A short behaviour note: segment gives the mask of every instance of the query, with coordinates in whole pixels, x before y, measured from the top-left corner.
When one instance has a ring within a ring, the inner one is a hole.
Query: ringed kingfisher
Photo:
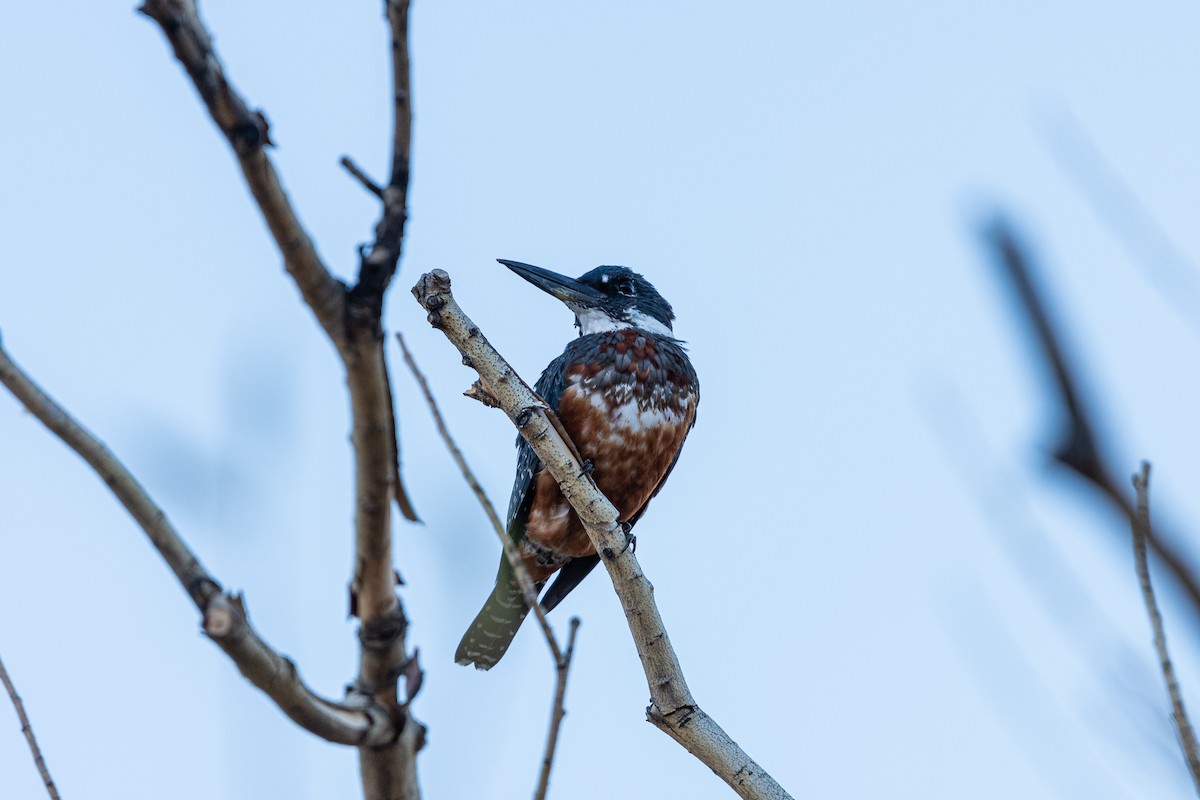
[[[642,275],[622,266],[600,266],[575,279],[517,261],[499,260],[513,272],[562,301],[574,314],[579,334],[545,370],[533,388],[557,414],[600,490],[614,503],[627,534],[665,482],[694,423],[699,396],[698,377],[680,341],[673,335],[671,306]],[[539,593],[551,575],[559,574],[539,602],[549,612],[600,562],[579,518],[529,444],[518,436],[517,470],[507,516],[507,528]],[[455,656],[457,663],[487,671],[504,655],[528,611],[509,562],[502,554],[494,590],[463,637]]]

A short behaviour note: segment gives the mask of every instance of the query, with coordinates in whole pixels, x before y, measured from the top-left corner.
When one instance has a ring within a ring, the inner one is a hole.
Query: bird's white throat
[[[635,310],[628,319],[619,319],[599,309],[572,306],[581,335],[586,335],[635,327],[656,335],[673,337],[673,330],[655,318]]]

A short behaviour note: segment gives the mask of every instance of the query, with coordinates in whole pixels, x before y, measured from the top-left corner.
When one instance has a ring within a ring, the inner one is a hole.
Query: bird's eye
[[[617,282],[616,287],[617,292],[622,295],[631,297],[636,295],[636,290],[632,282],[627,279],[623,279]]]

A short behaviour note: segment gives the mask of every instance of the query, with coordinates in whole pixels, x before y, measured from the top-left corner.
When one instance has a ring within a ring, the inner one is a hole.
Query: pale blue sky
[[[513,476],[513,429],[499,414],[457,396],[474,378],[406,292],[422,270],[449,269],[462,306],[531,381],[572,335],[569,312],[493,262],[504,256],[576,275],[604,262],[642,270],[674,306],[703,384],[698,424],[671,481],[639,526],[639,553],[698,701],[797,797],[1035,798],[1187,796],[1121,522],[1072,481],[1043,470],[1052,402],[974,234],[982,212],[1002,204],[1030,231],[1126,472],[1151,458],[1156,513],[1182,531],[1200,532],[1200,341],[1060,167],[1049,142],[1071,115],[1183,254],[1199,261],[1200,8],[1193,3],[417,3],[412,17],[415,123],[409,240],[386,322],[406,334],[471,462],[502,507]],[[131,466],[219,579],[245,591],[253,621],[320,692],[335,695],[355,671],[354,628],[344,617],[351,550],[348,421],[338,362],[288,280],[226,148],[155,27],[123,3],[13,5],[0,29],[0,242],[0,327],[6,348]],[[83,464],[4,395],[0,400],[0,653],[21,689],[64,797],[330,797],[356,792],[356,756],[297,730],[198,631],[195,611],[137,529]],[[426,797],[524,798],[533,790],[551,696],[552,667],[534,629],[523,631],[501,665],[486,675],[452,665],[452,649],[491,585],[498,548],[435,434],[411,381],[392,351],[406,478],[425,525],[397,527],[397,565],[409,582],[402,593],[428,676],[415,710],[431,731],[420,765]],[[382,177],[390,134],[387,47],[379,3],[204,2],[201,6],[234,83],[270,117],[281,176],[330,266],[349,276],[378,209],[336,164],[345,152]],[[710,773],[644,720],[645,683],[609,582],[597,573],[555,615],[584,617],[552,793],[563,798],[730,796]],[[0,704],[0,796],[32,799],[41,791],[13,715]],[[1161,596],[1185,690],[1200,705],[1200,652],[1187,611],[1167,587]]]

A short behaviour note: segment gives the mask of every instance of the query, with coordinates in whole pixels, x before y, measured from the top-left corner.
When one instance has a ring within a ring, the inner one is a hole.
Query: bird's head
[[[622,266],[600,266],[575,279],[539,267],[500,258],[501,263],[531,283],[562,301],[575,314],[576,324],[582,335],[634,327],[662,336],[673,336],[672,323],[674,315],[670,305],[642,275]]]

